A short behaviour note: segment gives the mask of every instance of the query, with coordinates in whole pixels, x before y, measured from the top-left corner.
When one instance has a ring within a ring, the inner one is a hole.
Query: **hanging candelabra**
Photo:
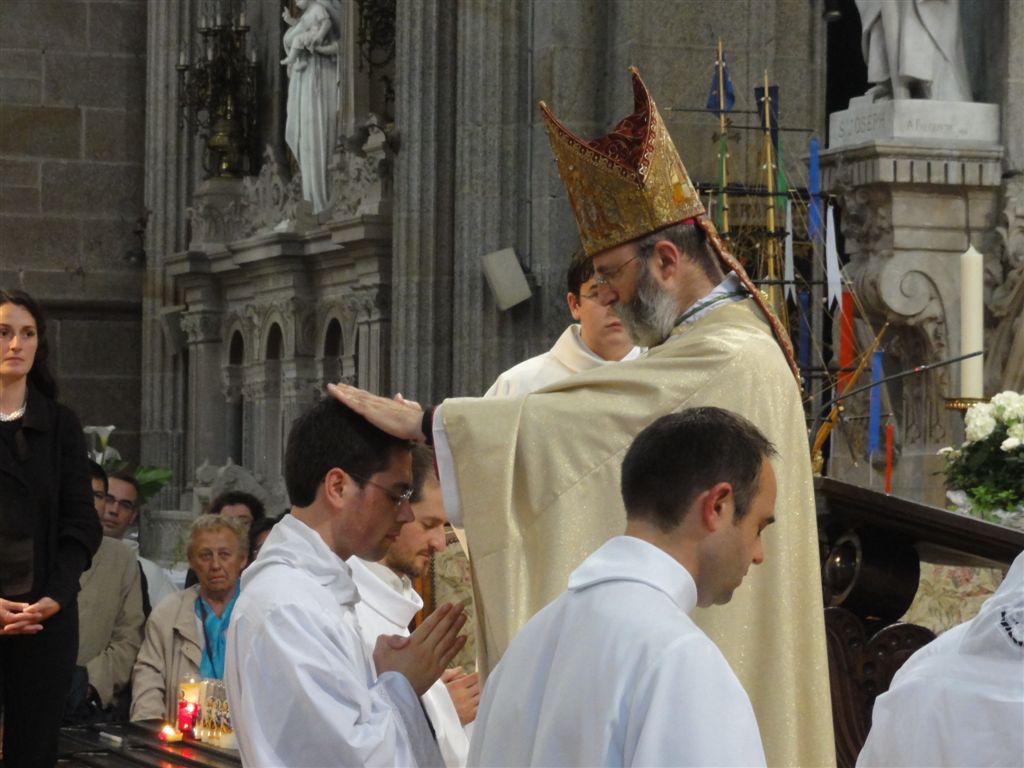
[[[204,142],[203,165],[207,177],[237,177],[248,171],[252,172],[252,146],[256,128],[257,92],[256,68],[258,62],[255,48],[249,49],[247,38],[249,30],[244,9],[234,13],[233,4],[228,0],[227,8],[219,2],[205,5],[197,23],[194,55],[188,43],[179,50],[178,70],[179,130],[187,125]]]

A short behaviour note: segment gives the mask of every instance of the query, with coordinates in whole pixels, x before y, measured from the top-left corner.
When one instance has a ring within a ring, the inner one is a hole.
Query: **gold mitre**
[[[559,172],[567,190],[585,252],[590,256],[679,222],[704,214],[704,209],[653,100],[636,67],[630,67],[634,91],[634,111],[605,136],[588,141],[575,135],[555,117],[542,100],[540,105]]]

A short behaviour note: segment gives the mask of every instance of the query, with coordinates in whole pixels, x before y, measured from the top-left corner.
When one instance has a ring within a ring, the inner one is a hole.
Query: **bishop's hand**
[[[328,384],[327,389],[330,395],[362,416],[381,430],[396,437],[422,443],[427,441],[422,431],[423,409],[419,404],[406,400],[399,395],[392,399],[375,395],[355,387],[343,384]]]

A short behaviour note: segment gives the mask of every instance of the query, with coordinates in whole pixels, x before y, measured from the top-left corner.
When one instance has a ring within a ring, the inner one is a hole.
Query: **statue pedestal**
[[[907,99],[872,102],[863,97],[851,100],[849,108],[829,115],[829,149],[854,146],[877,140],[886,141],[893,139],[911,142],[918,146],[928,142],[941,142],[945,147],[950,142],[990,145],[998,144],[1000,132],[1000,119],[999,106],[995,104],[949,102],[918,99]]]
[[[1002,151],[998,144],[948,140],[940,143],[889,137],[829,149],[822,154],[822,188],[840,197],[840,220],[849,262],[843,270],[863,308],[854,325],[858,352],[867,348],[884,322],[891,323],[883,342],[886,375],[960,354],[960,256],[972,242],[978,248],[997,220]],[[935,455],[938,449],[958,440],[960,427],[944,408],[944,398],[959,393],[959,367],[954,365],[892,382],[882,392],[882,413],[892,413],[896,442],[893,494],[944,507],[942,461]],[[884,455],[876,456],[874,468],[867,460],[869,399],[867,392],[846,402],[845,423],[835,431],[828,474],[840,480],[878,489],[883,485]],[[876,104],[898,120],[909,114],[900,102]],[[957,104],[957,108],[990,106]],[[997,109],[992,124],[999,126]],[[879,439],[884,452],[884,432]]]

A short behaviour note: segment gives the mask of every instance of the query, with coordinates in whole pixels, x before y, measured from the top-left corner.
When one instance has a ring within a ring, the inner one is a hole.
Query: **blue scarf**
[[[225,608],[222,616],[218,617],[212,608],[202,597],[198,595],[195,604],[195,613],[203,625],[205,647],[199,669],[201,678],[223,679],[226,642],[226,633],[233,607],[237,599],[240,588],[240,582],[236,587],[235,593]]]

